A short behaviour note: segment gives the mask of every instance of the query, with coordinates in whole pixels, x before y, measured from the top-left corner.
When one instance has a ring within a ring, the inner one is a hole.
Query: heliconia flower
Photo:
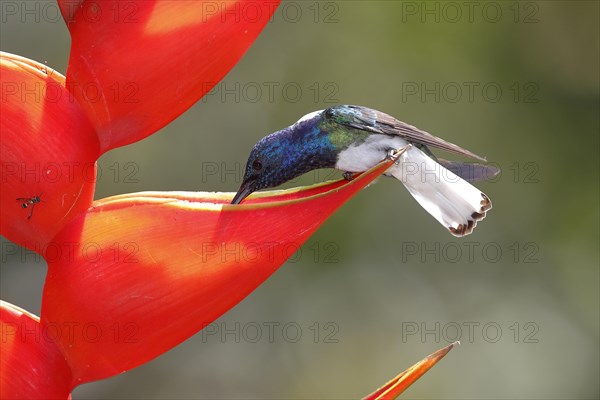
[[[67,78],[46,66],[25,58],[5,53],[0,54],[2,105],[0,159],[2,166],[2,177],[0,234],[49,258],[56,249],[54,237],[61,237],[61,246],[83,242],[78,231],[69,227],[93,214],[92,200],[95,187],[96,161],[105,151],[146,137],[182,113],[214,86],[233,66],[256,38],[274,12],[279,1],[230,1],[217,3],[212,1],[65,1],[58,2],[73,38]],[[152,237],[153,246],[168,246],[173,238],[163,237],[160,243]],[[54,275],[53,263],[49,262],[48,280]],[[61,299],[54,297],[54,304],[69,302],[66,296]],[[42,313],[45,328],[53,322]],[[74,261],[70,266],[72,271],[79,267]],[[134,201],[123,205],[134,209]],[[195,220],[202,220],[200,209]],[[78,287],[79,292],[85,293],[86,287]],[[161,353],[155,351],[147,360]],[[150,276],[139,276],[141,281]]]
[[[70,367],[54,341],[57,330],[42,330],[39,323],[39,318],[9,303],[0,300],[0,399],[67,399],[73,387],[72,377]]]
[[[80,335],[61,335],[57,338],[59,347],[71,365],[73,379],[78,383],[110,376],[130,369],[161,354],[198,331],[236,304],[261,283],[285,261],[336,208],[386,169],[385,165],[349,183],[345,181],[273,194],[258,194],[249,199],[246,205],[226,206],[232,195],[154,193],[121,196],[96,203],[60,227],[44,236],[41,252],[48,262],[49,268],[43,301],[42,326],[70,328],[74,334],[80,328]],[[16,207],[13,193],[5,199],[19,218],[13,223],[3,218],[2,225],[40,226],[38,220],[53,214],[61,203],[51,201],[54,193],[41,186],[33,195],[40,193],[44,203],[39,203],[35,218],[28,220],[25,216],[29,210]],[[8,70],[27,67],[26,73],[41,81],[49,76],[60,84],[60,75],[36,63],[4,54]],[[92,188],[95,182],[81,174],[78,183]],[[3,141],[3,161],[15,150]],[[32,147],[19,146],[13,129],[14,148],[26,151]],[[24,184],[15,173],[15,185]],[[68,102],[77,113],[77,102]],[[233,250],[233,259],[225,256]],[[10,119],[2,118],[3,126]],[[43,236],[32,236],[40,241]]]
[[[0,76],[2,103],[0,157],[2,168],[2,189],[0,196],[0,234],[43,255],[49,266],[43,294],[41,320],[7,303],[0,304],[1,329],[0,392],[3,398],[65,398],[76,385],[122,373],[154,358],[198,332],[243,299],[284,263],[333,212],[390,167],[394,161],[385,161],[351,181],[344,180],[297,189],[253,194],[243,205],[229,205],[233,194],[167,192],[149,192],[117,196],[93,202],[97,159],[108,150],[140,140],[172,121],[210,90],[237,62],[268,22],[279,1],[170,1],[58,0],[73,41],[66,77],[40,63],[6,53],[0,53]],[[393,382],[387,388],[401,387]]]

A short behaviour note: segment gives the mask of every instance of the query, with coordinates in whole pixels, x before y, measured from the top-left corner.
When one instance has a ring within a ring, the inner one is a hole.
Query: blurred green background
[[[347,398],[364,396],[416,361],[457,338],[463,343],[407,392],[405,398],[486,399],[591,399],[599,397],[599,70],[599,3],[595,1],[475,2],[327,1],[286,1],[252,47],[217,89],[164,129],[141,142],[110,152],[99,161],[100,177],[95,198],[146,190],[237,191],[249,149],[260,137],[291,124],[306,113],[338,103],[360,104],[381,110],[485,156],[504,170],[496,181],[477,184],[492,199],[494,208],[470,237],[454,239],[410,197],[401,184],[386,178],[366,189],[330,218],[296,255],[255,292],[212,326],[159,358],[123,375],[77,388],[73,398]],[[71,40],[62,19],[4,15],[2,15],[0,49],[43,62],[65,73]],[[25,251],[16,256],[1,256],[1,298],[39,315],[46,264]],[[339,176],[322,170],[293,183],[297,185]],[[54,3],[39,2],[41,8]]]

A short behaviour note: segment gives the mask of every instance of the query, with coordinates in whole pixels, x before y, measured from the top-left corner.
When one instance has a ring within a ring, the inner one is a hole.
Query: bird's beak
[[[242,202],[247,196],[254,192],[254,188],[253,190],[248,182],[243,182],[240,188],[234,197],[231,203],[232,204],[238,204]]]

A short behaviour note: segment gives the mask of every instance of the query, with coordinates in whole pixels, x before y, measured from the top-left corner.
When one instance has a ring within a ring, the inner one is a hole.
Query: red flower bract
[[[304,189],[263,194],[252,204],[230,206],[231,194],[173,193],[142,193],[109,198],[96,203],[89,212],[76,219],[57,236],[46,257],[50,267],[43,296],[42,325],[67,326],[77,322],[82,332],[73,339],[64,335],[59,338],[59,345],[72,366],[75,380],[84,382],[109,376],[128,370],[161,354],[203,328],[239,302],[267,278],[297,250],[328,216],[358,191],[386,170],[390,162],[385,162],[351,182],[341,181]]]
[[[134,142],[152,134],[185,111],[220,81],[237,62],[260,33],[280,1],[234,1],[146,0],[137,2],[109,0],[81,1],[75,8],[66,0],[61,2],[72,38],[72,43],[67,78],[67,87],[81,103],[84,110],[99,132],[102,151]]]
[[[91,203],[95,185],[96,161],[100,154],[98,140],[95,131],[76,101],[64,87],[64,76],[41,64],[12,54],[0,53],[0,76],[2,103],[0,154],[2,187],[0,194],[0,233],[16,243],[42,253],[48,243],[73,216],[87,209]],[[31,207],[22,209],[23,199],[39,196],[42,202],[36,205],[30,219]]]
[[[63,355],[55,345],[53,338],[56,331],[43,331],[40,326],[38,317],[10,304],[0,300],[0,330],[1,334],[0,351],[0,399],[66,399],[73,387],[72,378],[70,368]]]

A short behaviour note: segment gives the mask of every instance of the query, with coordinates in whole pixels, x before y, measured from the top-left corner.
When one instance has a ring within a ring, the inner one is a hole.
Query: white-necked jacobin
[[[384,160],[392,152],[411,145],[385,174],[399,179],[422,207],[455,236],[464,236],[470,234],[478,221],[484,218],[492,206],[489,197],[467,182],[493,177],[499,172],[497,168],[480,164],[470,164],[437,159],[430,151],[427,146],[485,161],[484,158],[379,111],[360,106],[340,105],[308,114],[292,125],[265,137],[256,144],[250,154],[241,186],[231,203],[238,204],[254,191],[275,187],[314,169],[333,168],[350,173],[364,172]]]

